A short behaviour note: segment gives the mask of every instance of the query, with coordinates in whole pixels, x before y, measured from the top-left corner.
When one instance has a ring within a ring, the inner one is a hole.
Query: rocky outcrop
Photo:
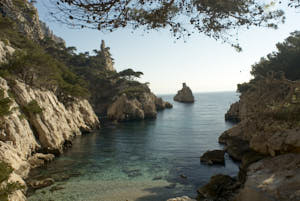
[[[182,89],[178,91],[174,98],[175,101],[186,103],[192,103],[194,102],[194,98],[193,94],[191,90],[186,84],[187,83],[183,83],[183,85]]]
[[[41,30],[43,34],[43,37],[49,38],[55,42],[56,43],[61,43],[65,45],[65,41],[60,37],[56,36],[53,32],[46,24],[47,23],[45,23],[41,21],[39,21],[39,23]]]
[[[239,102],[237,102],[231,105],[229,110],[226,112],[225,116],[225,120],[228,121],[235,122],[237,122],[235,123],[240,122],[239,109]]]
[[[110,51],[109,53],[110,48],[105,46],[105,43],[103,39],[101,42],[100,50],[101,48],[101,55],[104,60],[104,69],[108,71],[116,71],[113,65],[114,65],[113,59],[111,57]]]
[[[21,0],[16,3],[14,1],[10,0],[3,0],[1,5],[0,6],[5,16],[11,19],[15,22],[17,23],[18,30],[29,38],[36,40],[39,40],[44,38],[44,34],[40,27],[39,18],[37,11],[37,10],[33,5],[33,4],[28,2],[28,1]]]
[[[243,183],[235,200],[242,201],[274,200],[283,201],[294,201],[299,200],[300,178],[298,178],[299,172],[299,154],[300,146],[299,129],[300,131],[298,113],[300,106],[300,82],[291,81],[284,79],[277,79],[270,77],[263,78],[265,79],[253,80],[248,84],[247,90],[242,92],[240,98],[239,102],[234,104],[229,111],[230,116],[238,117],[240,121],[237,125],[226,131],[219,137],[219,142],[226,145],[226,150],[233,159],[241,161],[240,170],[238,177],[240,182]]]
[[[108,107],[107,114],[108,119],[112,120],[121,121],[119,122],[126,121],[134,120],[151,119],[156,118],[158,110],[162,110],[166,108],[168,104],[169,108],[171,104],[163,101],[161,98],[157,98],[153,93],[143,93],[134,98],[129,98],[125,93],[120,96]]]
[[[0,63],[2,63],[6,61],[7,57],[13,54],[15,50],[15,49],[11,47],[8,43],[8,41],[6,41],[6,43],[2,41],[0,41]]]
[[[144,119],[145,115],[142,109],[142,107],[141,103],[136,100],[137,99],[129,100],[125,94],[122,94],[108,109],[107,114],[108,118],[112,120],[125,121],[141,119]]]
[[[210,200],[215,201],[224,201],[233,200],[233,196],[234,197],[237,190],[240,186],[240,183],[235,179],[227,175],[217,174],[219,175],[212,176],[208,184],[205,185],[198,189],[198,195],[197,200],[202,201]]]
[[[299,194],[300,186],[300,154],[286,154],[275,157],[266,158],[253,164],[248,168],[247,175],[247,179],[242,189],[237,196],[236,201],[271,201],[275,200],[282,201],[296,201],[300,200],[300,192]]]
[[[13,181],[23,181],[19,183],[25,184],[22,178],[26,178],[29,172],[30,168],[38,167],[52,160],[54,156],[46,153],[51,153],[58,154],[62,152],[65,145],[71,141],[73,137],[81,134],[81,131],[90,131],[98,126],[99,122],[87,100],[73,99],[75,101],[66,106],[59,101],[53,92],[45,90],[32,88],[20,81],[10,81],[10,85],[5,79],[0,78],[0,89],[3,94],[3,99],[10,99],[9,113],[0,116],[0,160],[5,162],[11,166],[14,170],[13,175]],[[21,195],[14,198],[14,200],[23,200],[20,191],[11,196]],[[36,108],[28,107],[34,102],[36,107],[40,107],[40,111],[36,113]],[[44,152],[38,153],[35,152]]]
[[[224,150],[215,150],[211,151],[208,151],[203,154],[200,158],[200,161],[203,162],[208,163],[210,165],[216,164],[220,164],[224,165],[225,164],[225,160],[224,156],[225,152]]]
[[[187,196],[183,196],[181,197],[171,198],[166,201],[197,201]]]

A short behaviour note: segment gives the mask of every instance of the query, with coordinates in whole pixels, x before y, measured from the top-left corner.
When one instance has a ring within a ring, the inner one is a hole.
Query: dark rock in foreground
[[[208,151],[203,154],[200,158],[200,161],[203,162],[208,163],[210,165],[216,164],[220,164],[224,165],[225,164],[225,160],[224,156],[225,152],[224,150],[215,150],[211,151]]]
[[[186,103],[192,103],[194,102],[194,98],[193,94],[191,90],[186,84],[187,83],[183,83],[183,88],[177,92],[177,93],[174,98],[174,102],[175,101]]]
[[[225,201],[232,200],[235,194],[236,190],[240,187],[240,183],[231,177],[227,175],[217,174],[219,175],[212,176],[209,183],[205,185],[198,189],[198,195],[197,200],[203,201],[206,200],[221,201]]]

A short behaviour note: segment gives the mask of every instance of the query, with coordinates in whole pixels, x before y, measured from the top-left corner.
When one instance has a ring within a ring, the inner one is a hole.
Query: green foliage
[[[24,188],[18,183],[7,183],[7,184],[0,187],[0,201],[8,201],[8,196],[15,191]],[[13,170],[8,164],[1,161],[0,162],[0,185],[8,181],[10,175],[13,171]]]
[[[10,174],[12,173],[13,169],[7,164],[1,161],[0,162],[0,183],[4,182],[4,181],[8,180]]]
[[[11,114],[10,107],[12,103],[12,102],[9,97],[4,98],[4,92],[1,88],[0,91],[0,117],[5,116]]]
[[[250,83],[245,83],[247,82],[241,84],[237,84],[237,92],[242,93],[246,92],[247,91],[252,88],[252,87]]]
[[[255,78],[259,76],[266,77],[269,75],[276,76],[280,76],[282,73],[287,79],[292,80],[300,80],[300,69],[299,71],[300,65],[300,31],[294,31],[284,42],[276,44],[277,52],[270,53],[266,58],[262,58],[259,62],[253,65],[251,73]]]
[[[140,78],[141,75],[143,75],[143,73],[138,71],[137,72],[132,69],[129,68],[119,72],[118,75],[121,77],[123,77],[128,80],[134,80],[134,78]]]
[[[238,44],[234,41],[233,36],[230,30],[236,30],[240,27],[248,28],[252,26],[277,28],[278,24],[285,21],[284,13],[282,10],[272,9],[267,9],[275,1],[269,2],[254,0],[200,0],[174,0],[170,1],[158,0],[146,1],[134,0],[129,3],[125,1],[106,0],[104,4],[102,1],[80,0],[65,1],[55,0],[51,0],[51,5],[54,5],[50,14],[61,23],[64,23],[75,28],[88,28],[97,29],[103,31],[112,31],[126,27],[134,29],[140,28],[147,30],[168,29],[177,39],[185,36],[189,36],[194,33],[202,33],[212,38],[229,42],[235,48],[239,49]],[[295,4],[300,4],[297,0]],[[291,3],[296,1],[290,0]]]
[[[36,100],[33,100],[29,102],[29,103],[22,107],[22,111],[28,116],[39,114],[41,114],[43,110],[39,105]]]
[[[43,49],[37,46],[30,49],[18,50],[10,57],[7,64],[3,64],[0,68],[2,73],[6,78],[8,73],[12,76],[16,76],[22,79],[29,85],[38,87],[42,87],[47,89],[52,90],[56,89],[59,94],[67,96],[69,95],[77,97],[88,97],[89,95],[88,90],[84,87],[86,86],[85,82],[69,70],[63,63],[56,60],[51,56],[43,51]]]

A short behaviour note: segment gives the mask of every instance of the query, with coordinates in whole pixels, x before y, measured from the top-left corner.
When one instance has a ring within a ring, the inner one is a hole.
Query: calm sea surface
[[[185,195],[195,198],[197,188],[207,182],[212,175],[219,173],[223,173],[235,176],[238,171],[237,165],[226,156],[226,166],[209,166],[201,163],[199,158],[205,151],[222,148],[218,143],[218,136],[233,125],[224,121],[224,114],[231,104],[239,98],[235,92],[221,92],[219,93],[203,93],[195,94],[196,103],[192,104],[186,104],[174,102],[171,96],[161,96],[174,105],[172,109],[159,112],[156,120],[124,123],[113,127],[102,128],[97,132],[76,138],[71,148],[45,168],[34,171],[33,175],[38,178],[51,177],[58,181],[53,185],[37,191],[29,197],[29,201],[127,201],[164,201],[168,198]]]

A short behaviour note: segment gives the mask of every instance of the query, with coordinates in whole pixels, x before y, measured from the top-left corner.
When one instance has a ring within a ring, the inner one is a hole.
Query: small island
[[[176,95],[175,95],[173,99],[175,100],[173,101],[176,101],[186,103],[194,103],[194,98],[193,94],[191,90],[186,84],[187,83],[183,83],[182,89],[178,91]]]

